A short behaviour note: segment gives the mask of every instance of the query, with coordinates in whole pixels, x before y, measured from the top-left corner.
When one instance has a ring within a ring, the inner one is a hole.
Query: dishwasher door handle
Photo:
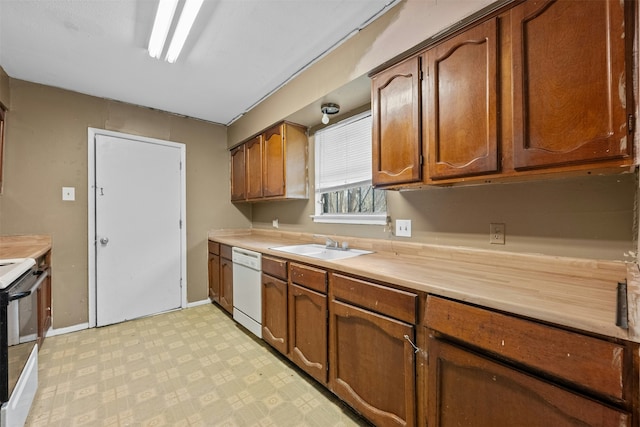
[[[243,249],[234,248],[233,251],[234,252],[243,256],[252,257],[250,258],[258,259],[260,254],[255,252],[242,250]]]

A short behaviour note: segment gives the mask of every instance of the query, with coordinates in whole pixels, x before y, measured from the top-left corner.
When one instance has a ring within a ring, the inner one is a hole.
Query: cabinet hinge
[[[629,133],[633,132],[634,130],[635,119],[633,115],[629,113],[628,118],[628,127]]]
[[[182,229],[182,221],[180,218],[179,223],[179,228]]]
[[[422,165],[424,164],[424,159],[423,155],[420,155],[419,158],[419,164]]]
[[[627,284],[626,280],[622,282],[618,282],[617,289],[617,295],[616,318],[616,326],[624,329],[628,329],[628,316],[627,293]]]

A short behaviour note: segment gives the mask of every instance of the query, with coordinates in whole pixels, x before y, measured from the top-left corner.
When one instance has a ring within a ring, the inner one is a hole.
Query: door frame
[[[88,328],[96,328],[96,314],[97,310],[96,291],[96,218],[95,183],[96,176],[95,147],[95,139],[97,135],[102,135],[162,145],[180,149],[181,169],[180,168],[181,192],[180,210],[182,221],[182,226],[180,232],[181,258],[180,262],[181,274],[181,308],[187,308],[187,291],[186,232],[186,144],[107,130],[89,127],[88,132],[88,243]]]

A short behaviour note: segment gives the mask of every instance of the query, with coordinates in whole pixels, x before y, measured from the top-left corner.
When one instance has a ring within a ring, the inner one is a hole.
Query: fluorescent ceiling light
[[[149,42],[148,52],[151,57],[159,59],[161,56],[165,41],[170,28],[178,1],[179,0],[160,0]]]
[[[203,2],[203,0],[186,0],[183,9],[173,36],[165,59],[170,63],[175,63],[183,47],[185,42]]]

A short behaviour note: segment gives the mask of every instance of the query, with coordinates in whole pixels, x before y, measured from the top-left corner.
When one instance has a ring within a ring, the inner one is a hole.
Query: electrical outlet
[[[396,231],[395,235],[399,237],[411,237],[411,220],[396,220]]]
[[[276,218],[272,220],[272,224],[273,228],[279,228],[279,220],[280,219]]]
[[[505,245],[505,224],[501,223],[490,223],[490,244],[498,244]]]

